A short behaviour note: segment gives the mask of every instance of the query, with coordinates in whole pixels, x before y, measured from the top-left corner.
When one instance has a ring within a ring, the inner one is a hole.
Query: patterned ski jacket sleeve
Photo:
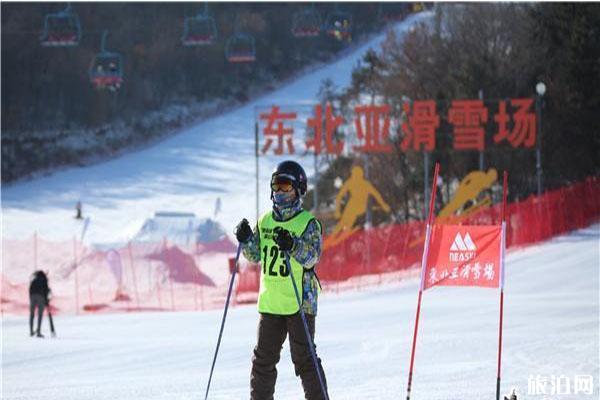
[[[253,231],[253,234],[249,241],[242,244],[242,251],[246,259],[251,262],[256,263],[260,263],[260,243],[258,225],[256,225]]]
[[[322,242],[321,225],[316,219],[310,222],[301,237],[295,239],[294,247],[291,254],[304,268],[304,273],[302,279],[302,307],[305,313],[316,316],[318,307],[318,297],[320,289],[320,284],[314,268],[320,259],[322,247]]]
[[[319,222],[314,218],[308,225],[305,231],[301,237],[294,239],[295,243],[290,255],[295,258],[305,269],[311,269],[317,264],[321,256],[322,240],[321,227]]]

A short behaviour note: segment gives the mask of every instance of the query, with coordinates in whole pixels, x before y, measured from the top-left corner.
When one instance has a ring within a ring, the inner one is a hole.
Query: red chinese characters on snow
[[[521,147],[532,148],[536,143],[536,113],[531,110],[534,100],[529,98],[503,100],[498,102],[497,114],[490,112],[482,100],[453,100],[448,110],[447,121],[452,127],[453,149],[460,151],[484,151],[486,147],[486,130],[491,130],[490,125],[495,123],[496,129],[493,138],[493,144],[506,142],[515,148]],[[436,150],[436,134],[441,125],[442,118],[438,114],[435,100],[418,100],[402,103],[402,110],[405,116],[399,124],[399,150],[404,152],[411,151],[425,151],[430,152]],[[389,153],[395,150],[390,140],[391,120],[391,107],[387,105],[356,105],[354,109],[354,130],[359,144],[352,147],[354,151],[365,153]],[[329,103],[325,107],[316,104],[311,117],[306,118],[306,130],[310,133],[304,142],[307,151],[311,150],[316,154],[324,153],[338,155],[344,151],[345,141],[338,137],[341,128],[346,122],[343,116],[335,114],[333,106]],[[274,155],[294,154],[294,123],[299,115],[295,112],[282,112],[280,106],[271,106],[270,111],[259,114],[260,121],[265,121],[262,131],[265,141],[261,151],[263,155],[272,149]]]
[[[502,226],[497,226],[434,225],[432,229],[430,249],[424,279],[424,290],[435,286],[462,286],[499,287],[500,279]]]

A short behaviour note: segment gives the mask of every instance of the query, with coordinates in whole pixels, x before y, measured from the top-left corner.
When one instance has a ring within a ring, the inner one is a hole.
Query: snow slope
[[[81,198],[84,216],[91,216],[91,223],[86,236],[91,242],[113,242],[127,239],[140,228],[144,220],[159,210],[193,212],[199,217],[212,217],[216,198],[221,197],[223,206],[218,221],[224,226],[233,228],[242,217],[255,218],[255,178],[254,135],[255,107],[274,104],[281,105],[294,103],[315,104],[319,87],[323,79],[330,78],[339,88],[350,84],[352,69],[369,48],[378,49],[386,34],[381,34],[335,62],[308,74],[273,92],[234,111],[185,129],[176,135],[151,148],[100,164],[58,172],[53,175],[2,188],[2,235],[9,238],[22,238],[30,236],[36,229],[40,236],[48,240],[68,239],[81,233],[81,224],[73,219],[75,203]],[[268,179],[273,168],[282,157],[264,157],[261,161],[261,210],[269,207]],[[413,15],[393,28],[401,37],[414,23],[431,18],[431,11]],[[302,162],[310,173],[311,158]]]
[[[196,399],[203,397],[222,314],[221,310],[201,313],[144,313],[56,317],[57,338],[40,340],[28,337],[26,317],[4,317],[2,333],[2,399],[52,400],[121,399],[135,400]],[[599,307],[598,301],[600,224],[536,246],[512,252],[507,256],[502,392],[514,386],[525,399],[598,399]],[[416,279],[361,292],[323,295],[317,325],[317,346],[327,375],[331,399],[396,399],[405,397],[418,284]],[[493,399],[495,394],[499,296],[497,290],[468,288],[435,288],[424,293],[413,384],[413,399]],[[242,399],[249,397],[249,370],[257,320],[255,305],[230,308],[209,399]],[[593,375],[595,394],[559,395],[555,396],[527,395],[529,377],[537,375],[548,377],[564,375],[573,380],[575,375]],[[288,348],[286,343],[279,363],[276,399],[302,399],[301,382],[294,376]]]
[[[216,197],[223,199],[219,223],[232,228],[241,217],[254,218],[254,107],[269,104],[314,103],[321,80],[330,78],[341,88],[349,83],[353,66],[369,47],[376,48],[385,36],[379,36],[349,55],[235,111],[186,129],[155,147],[97,165],[59,172],[50,176],[2,188],[2,236],[8,238],[26,237],[36,231],[47,240],[67,239],[80,234],[81,224],[73,219],[75,202],[82,199],[84,215],[92,217],[87,239],[92,242],[113,242],[130,237],[155,210],[190,211],[201,217],[212,217]],[[139,313],[56,317],[57,339],[40,340],[28,338],[26,317],[2,317],[2,399],[52,400],[119,399],[198,399],[204,391],[221,318],[221,311],[198,313]],[[538,246],[510,253],[507,262],[503,371],[503,392],[513,385],[526,394],[529,375],[594,375],[594,394],[550,397],[572,399],[598,398],[599,371],[598,350],[598,245],[600,237],[597,225]],[[317,323],[317,342],[327,375],[332,399],[397,399],[405,395],[418,282],[411,280],[368,291],[338,295],[324,293]],[[498,291],[481,289],[435,288],[424,295],[413,387],[413,399],[489,399],[494,397],[496,375]],[[211,399],[248,399],[250,359],[255,337],[257,315],[254,305],[231,309],[212,387]],[[278,399],[301,399],[300,382],[294,377],[288,349],[284,348],[276,394]],[[261,209],[269,207],[266,179],[279,158],[264,158],[261,162]],[[421,13],[394,27],[400,35],[429,14]],[[544,396],[524,396],[542,400]]]

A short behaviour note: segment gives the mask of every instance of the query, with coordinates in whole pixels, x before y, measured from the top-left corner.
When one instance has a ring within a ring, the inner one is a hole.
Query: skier
[[[81,201],[78,201],[76,204],[76,214],[75,219],[83,219],[82,214],[82,206]]]
[[[236,237],[242,245],[243,254],[251,262],[262,263],[261,279],[258,303],[259,318],[257,340],[252,360],[251,383],[251,400],[272,400],[277,376],[276,368],[284,341],[289,334],[290,350],[296,376],[300,376],[306,400],[324,399],[322,390],[311,354],[290,275],[286,265],[284,252],[289,252],[290,265],[298,288],[311,337],[314,341],[318,294],[320,287],[315,269],[321,254],[322,230],[320,223],[312,214],[302,209],[302,198],[307,192],[307,177],[302,167],[294,161],[284,161],[277,166],[271,177],[271,197],[273,208],[262,215],[253,231],[245,218],[236,226]],[[319,370],[326,391],[326,383],[321,361],[317,356]]]
[[[29,288],[30,304],[30,316],[29,320],[30,332],[30,337],[37,333],[37,337],[42,338],[41,330],[41,326],[44,310],[48,303],[48,296],[50,291],[46,274],[43,271],[39,270],[34,272]],[[33,331],[33,325],[36,307],[38,309],[37,330]]]

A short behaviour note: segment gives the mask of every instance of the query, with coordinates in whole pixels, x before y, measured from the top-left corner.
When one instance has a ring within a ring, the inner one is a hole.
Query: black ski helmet
[[[307,177],[305,172],[301,165],[296,162],[291,160],[287,160],[282,162],[278,164],[276,168],[272,174],[271,182],[273,182],[273,179],[277,177],[285,177],[291,180],[294,188],[300,196],[304,196],[307,191]]]

